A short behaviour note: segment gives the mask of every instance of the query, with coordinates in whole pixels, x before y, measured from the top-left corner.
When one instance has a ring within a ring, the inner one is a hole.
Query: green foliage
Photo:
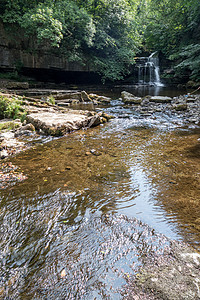
[[[13,72],[3,73],[0,73],[0,80],[2,78],[3,79],[7,79],[18,80],[19,82],[20,78],[20,77],[17,71]]]
[[[180,75],[183,74],[190,74],[190,78],[197,80],[200,80],[200,67],[199,63],[200,59],[200,54],[199,50],[200,46],[200,0],[165,0],[161,1],[157,0],[150,0],[147,9],[147,21],[144,34],[144,41],[146,49],[159,51],[168,58],[173,59],[176,72]]]
[[[181,51],[171,56],[170,58],[174,60],[175,59],[180,61],[176,66],[177,72],[186,72],[189,70],[191,74],[190,77],[191,79],[195,80],[199,80],[200,76],[200,44],[192,44],[182,48]]]
[[[59,45],[63,37],[62,30],[62,24],[59,20],[54,18],[54,12],[52,8],[51,7],[47,7],[43,4],[40,4],[35,8],[31,10],[26,12],[23,16],[20,22],[20,25],[25,29],[27,34],[29,35],[31,34],[35,35],[38,42],[40,45],[43,42],[49,43],[51,47],[59,47]]]
[[[137,15],[137,8],[140,2],[139,0],[134,1],[130,0],[88,0],[84,1],[76,0],[59,0],[55,1],[45,0],[35,0],[31,1],[27,0],[4,0],[4,12],[1,17],[4,23],[11,26],[11,32],[16,23],[26,37],[27,49],[33,53],[43,50],[59,55],[65,56],[68,62],[73,61],[86,65],[90,64],[94,70],[98,70],[104,79],[109,79],[113,80],[122,78],[123,75],[128,72],[130,66],[134,61],[134,57],[141,45],[141,22]]]
[[[23,107],[21,106],[22,102],[18,99],[14,97],[10,98],[8,98],[4,96],[0,96],[0,118],[10,118],[15,119],[19,118],[23,121],[26,115],[26,113]]]
[[[174,56],[174,63],[178,72],[189,71],[192,78],[199,79],[199,53],[195,54],[192,49],[200,44],[200,0],[93,0],[30,0],[1,0],[0,8],[1,12],[0,17],[5,24],[10,28],[10,32],[15,32],[19,29],[18,37],[15,42],[20,39],[20,34],[23,35],[22,42],[26,49],[34,53],[39,53],[42,51],[53,53],[59,56],[65,57],[68,62],[77,62],[94,70],[99,72],[102,76],[103,80],[109,79],[114,80],[120,79],[129,72],[131,66],[134,62],[134,56],[138,54],[141,50],[145,50],[146,52],[157,51],[163,54],[167,58]]]
[[[54,99],[53,95],[49,95],[51,96],[48,96],[46,101],[51,104],[55,105],[55,97]]]

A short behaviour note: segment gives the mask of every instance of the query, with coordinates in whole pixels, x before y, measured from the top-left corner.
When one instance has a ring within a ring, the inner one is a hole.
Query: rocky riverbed
[[[185,123],[191,123],[200,124],[200,94],[195,95],[191,94],[181,95],[176,97],[160,96],[153,96],[137,97],[129,92],[123,91],[121,94],[121,98],[126,105],[130,105],[134,107],[135,111],[141,114],[145,117],[151,115],[155,113],[161,113],[171,115],[169,116],[177,115],[181,117]]]

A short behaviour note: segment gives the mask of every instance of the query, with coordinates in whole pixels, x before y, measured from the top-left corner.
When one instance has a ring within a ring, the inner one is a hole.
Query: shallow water
[[[158,114],[144,118],[138,115],[130,108],[124,108],[119,100],[113,100],[110,107],[104,108],[107,112],[116,116],[112,121],[97,128],[76,132],[59,139],[49,141],[41,145],[36,143],[34,148],[21,153],[11,160],[29,178],[1,192],[0,214],[1,234],[0,270],[1,282],[0,296],[10,299],[122,299],[120,288],[142,263],[144,257],[154,251],[161,253],[169,243],[168,238],[185,241],[200,249],[200,144],[198,140],[200,131],[198,127],[184,127],[181,118]]]

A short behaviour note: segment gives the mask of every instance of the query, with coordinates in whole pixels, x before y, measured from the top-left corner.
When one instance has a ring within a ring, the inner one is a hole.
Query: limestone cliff
[[[0,69],[15,70],[16,66],[20,65],[24,68],[39,69],[48,69],[64,71],[69,71],[88,72],[93,70],[89,67],[87,63],[85,67],[76,62],[68,62],[66,58],[57,56],[43,49],[40,50],[40,53],[31,54],[28,50],[28,46],[30,50],[30,45],[27,45],[27,38],[23,38],[23,33],[13,32],[7,32],[2,22],[0,20]]]

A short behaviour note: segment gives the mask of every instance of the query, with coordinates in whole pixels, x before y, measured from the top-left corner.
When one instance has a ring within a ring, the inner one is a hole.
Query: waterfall
[[[158,86],[163,86],[163,85],[160,80],[159,67],[159,60],[157,56],[156,55],[157,52],[153,52],[149,57],[138,57],[136,60],[136,66],[138,70],[138,84],[142,84]]]

